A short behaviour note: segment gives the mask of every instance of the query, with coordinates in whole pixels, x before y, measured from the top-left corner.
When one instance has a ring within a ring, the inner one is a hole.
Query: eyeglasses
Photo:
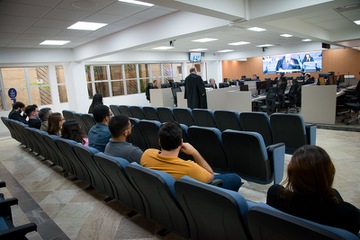
[[[132,125],[129,127],[127,128],[133,128],[134,126],[134,124],[130,124]]]

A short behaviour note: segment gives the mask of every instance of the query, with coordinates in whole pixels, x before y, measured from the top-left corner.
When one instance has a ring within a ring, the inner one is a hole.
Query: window
[[[68,102],[66,87],[65,81],[64,72],[63,66],[55,66],[56,74],[57,83],[58,87],[58,91],[59,95],[60,103],[67,102]]]

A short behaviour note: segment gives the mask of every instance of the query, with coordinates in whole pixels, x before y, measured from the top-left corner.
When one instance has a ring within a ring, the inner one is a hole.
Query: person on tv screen
[[[303,57],[302,63],[307,62],[314,62],[314,58],[309,54],[305,54],[304,59]]]
[[[296,59],[291,57],[291,54],[287,54],[284,56],[279,60],[278,61],[276,66],[276,70],[277,72],[282,70],[286,70],[299,69],[300,71],[301,67],[299,61]]]

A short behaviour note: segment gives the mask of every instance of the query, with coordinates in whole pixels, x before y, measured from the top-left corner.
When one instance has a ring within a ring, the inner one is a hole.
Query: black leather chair
[[[350,116],[354,115],[353,114],[353,112],[357,114],[356,115],[355,117],[350,117],[350,119],[346,121],[347,126],[348,125],[353,122],[359,122],[360,116],[360,81],[359,81],[356,87],[355,92],[355,96],[353,101],[351,102],[352,101],[347,102],[344,104],[347,109],[350,109]],[[345,122],[345,119],[344,120]]]
[[[266,113],[262,112],[241,112],[239,115],[241,128],[244,132],[245,131],[257,132],[261,134],[265,142],[266,147],[267,146],[272,144],[272,136],[269,116]]]
[[[130,180],[125,171],[126,166],[130,164],[128,161],[122,158],[118,157],[110,156],[100,152],[94,155],[94,159],[101,169],[107,174],[112,185],[114,189],[114,195],[116,199],[134,211],[143,215],[146,215],[145,208],[139,193],[132,184]]]
[[[82,114],[82,116],[81,117],[86,127],[86,129],[84,129],[84,132],[87,134],[92,127],[92,126],[96,125],[96,122],[92,114]]]
[[[189,228],[187,220],[183,211],[175,196],[174,185],[175,179],[170,175],[164,172],[158,171],[143,167],[136,163],[132,163],[126,166],[126,172],[133,184],[139,192],[145,205],[146,213],[147,218],[154,221],[163,226],[167,230],[173,231],[185,238],[189,238]]]
[[[282,240],[289,239],[296,240],[311,239],[346,240],[358,240],[359,238],[352,233],[345,230],[320,224],[297,217],[283,212],[263,203],[260,203],[250,208],[248,215],[248,224],[251,234],[253,240]]]
[[[126,105],[119,105],[119,109],[120,113],[129,117],[132,117],[130,110],[130,106]]]
[[[276,111],[279,106],[280,106],[279,102],[277,102],[277,94],[278,90],[277,87],[272,87],[268,89],[267,94],[265,100],[265,104],[261,105],[260,108],[261,111],[266,112],[269,114],[270,114]]]
[[[75,119],[74,115],[75,111],[68,110],[64,110],[63,109],[62,114],[66,121],[70,120],[74,119],[73,120]]]
[[[120,110],[119,109],[119,105],[110,105],[109,107],[113,114],[114,115],[116,116],[121,114]]]
[[[214,171],[221,172],[228,172],[228,162],[225,154],[221,137],[221,133],[219,129],[215,128],[195,126],[190,126],[188,129],[188,135],[190,144],[191,144],[198,150],[201,155],[208,163],[212,167]]]
[[[161,123],[162,123],[170,121],[176,121],[175,117],[172,111],[172,108],[168,107],[157,107],[157,112]]]
[[[316,141],[316,124],[305,124],[303,119],[301,115],[295,114],[275,113],[270,116],[270,122],[273,140],[273,143],[285,143],[286,151],[287,154],[291,154],[297,149],[302,146],[307,144],[311,145],[315,145]]]
[[[156,107],[148,106],[144,106],[143,109],[143,111],[145,115],[145,119],[149,120],[153,120],[160,121],[160,119],[157,113]]]
[[[193,109],[192,112],[193,117],[197,126],[212,127],[217,127],[215,121],[214,117],[214,113],[212,110],[206,109]]]
[[[80,113],[74,113],[74,117],[76,121],[79,125],[86,135],[88,135],[88,130],[89,130],[82,117],[82,114]]]
[[[229,171],[239,174],[245,180],[261,184],[268,184],[272,182],[275,184],[279,184],[282,180],[284,172],[285,144],[281,143],[276,144],[266,147],[263,139],[260,133],[231,130],[225,130],[222,134],[222,139],[225,152],[228,161]]]
[[[135,118],[129,118],[130,121],[133,126],[131,135],[129,136],[128,137],[128,141],[137,146],[144,151],[149,147],[147,142],[142,131],[139,126],[139,119]]]
[[[175,187],[176,195],[184,211],[189,223],[190,235],[190,239],[194,240],[211,239],[229,239],[233,240],[238,239],[250,240],[251,238],[247,223],[247,216],[249,205],[252,206],[254,204],[250,202],[249,203],[237,192],[220,188],[213,185],[200,182],[186,176],[175,181]]]
[[[158,137],[158,133],[161,125],[159,121],[149,120],[140,120],[138,124],[139,127],[147,144],[148,148],[155,148],[160,149]]]
[[[138,106],[130,106],[129,109],[132,117],[134,118],[138,118],[139,120],[144,119],[146,119],[146,117],[143,111],[142,107]]]
[[[239,113],[234,111],[226,110],[215,110],[214,113],[214,117],[217,128],[221,131],[223,131],[227,129],[240,130],[241,130],[239,115]]]
[[[195,121],[192,115],[192,110],[189,108],[174,108],[173,111],[173,113],[175,117],[176,121],[182,124],[184,124],[188,126],[191,126],[195,124]]]

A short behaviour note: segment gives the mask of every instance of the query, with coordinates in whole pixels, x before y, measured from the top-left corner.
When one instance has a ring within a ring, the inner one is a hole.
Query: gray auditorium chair
[[[82,114],[80,113],[74,113],[74,117],[76,121],[79,125],[82,130],[83,130],[86,135],[88,135],[88,130],[90,129],[87,129],[87,126],[82,118]]]
[[[144,151],[148,148],[148,144],[145,138],[144,137],[143,133],[139,126],[139,122],[140,120],[136,118],[129,118],[130,121],[133,126],[132,129],[131,134],[132,135],[128,136],[128,141],[137,146]]]
[[[304,145],[316,145],[316,124],[305,124],[305,123],[301,115],[295,114],[275,113],[270,116],[270,122],[273,140],[273,143],[278,143],[280,142],[285,143],[286,151],[287,154],[292,154],[295,150]]]
[[[195,121],[195,125],[197,126],[212,127],[217,127],[215,121],[214,117],[214,113],[212,110],[206,109],[193,109],[192,112],[193,117]]]
[[[247,223],[247,215],[249,207],[254,205],[254,203],[248,202],[237,192],[217,187],[213,185],[200,182],[189,177],[185,176],[175,182],[175,189],[176,195],[184,211],[189,223],[190,235],[190,239],[194,240],[211,239],[229,239],[233,240],[242,239],[246,240],[251,239]]]
[[[175,117],[176,121],[182,124],[184,124],[188,126],[191,126],[195,124],[195,121],[192,115],[192,110],[189,108],[174,108],[173,111],[173,113]]]
[[[238,112],[227,110],[218,110],[214,111],[214,117],[217,128],[221,131],[223,131],[227,129],[240,130],[241,130],[239,114]]]
[[[151,120],[140,120],[138,124],[139,127],[147,144],[148,148],[153,148],[160,149],[160,147],[158,138],[158,134],[161,125],[159,121]]]
[[[93,116],[93,114],[82,114],[82,116],[81,117],[86,127],[86,129],[84,129],[84,132],[87,134],[92,127],[92,126],[96,125],[96,122]]]
[[[242,112],[239,114],[241,130],[244,131],[248,131],[257,132],[261,134],[265,142],[266,147],[267,146],[272,144],[272,136],[269,116],[266,113],[262,112]]]
[[[228,172],[228,162],[224,151],[223,144],[221,137],[221,133],[219,129],[215,128],[196,126],[190,126],[188,129],[188,135],[190,144],[194,146],[198,150],[201,155],[216,172]]]
[[[143,111],[145,115],[145,119],[149,120],[153,120],[160,121],[160,119],[157,113],[156,107],[150,106],[144,106],[143,109]]]
[[[108,175],[109,179],[112,184],[114,188],[114,194],[116,199],[131,209],[140,214],[145,215],[145,208],[139,193],[132,184],[130,180],[125,171],[126,166],[130,164],[128,161],[122,158],[107,155],[101,152],[94,155],[94,160],[104,172]]]
[[[175,117],[172,111],[172,108],[168,107],[157,107],[157,109],[156,109],[161,123],[162,123],[170,121],[176,121]]]
[[[62,114],[66,121],[70,120],[75,119],[74,116],[75,111],[68,110],[64,110],[63,109]]]
[[[352,233],[342,229],[328,226],[320,224],[282,212],[264,203],[260,203],[250,209],[248,215],[249,228],[253,240],[285,240],[290,239],[295,240],[312,239],[345,240],[357,240],[360,238]]]
[[[109,107],[111,111],[113,114],[114,115],[116,116],[121,114],[120,110],[119,109],[119,105],[110,105]]]
[[[225,130],[222,134],[222,139],[225,152],[228,161],[229,171],[236,173],[241,176],[245,180],[261,184],[268,184],[272,182],[275,184],[279,184],[283,178],[284,169],[285,147],[283,143],[274,144],[266,147],[263,138],[259,133],[233,130]]]
[[[120,105],[118,106],[119,108],[120,113],[129,117],[132,117],[130,110],[130,106],[126,105]]]
[[[189,238],[189,229],[187,220],[183,211],[175,196],[174,185],[175,180],[171,175],[167,173],[146,168],[134,162],[128,165],[127,165],[125,170],[133,184],[139,192],[145,206],[146,214],[147,218],[165,227],[159,234],[162,235],[168,231],[173,231],[185,238]]]
[[[132,117],[134,118],[138,118],[139,120],[144,119],[146,119],[146,117],[141,106],[130,106],[129,109]]]

